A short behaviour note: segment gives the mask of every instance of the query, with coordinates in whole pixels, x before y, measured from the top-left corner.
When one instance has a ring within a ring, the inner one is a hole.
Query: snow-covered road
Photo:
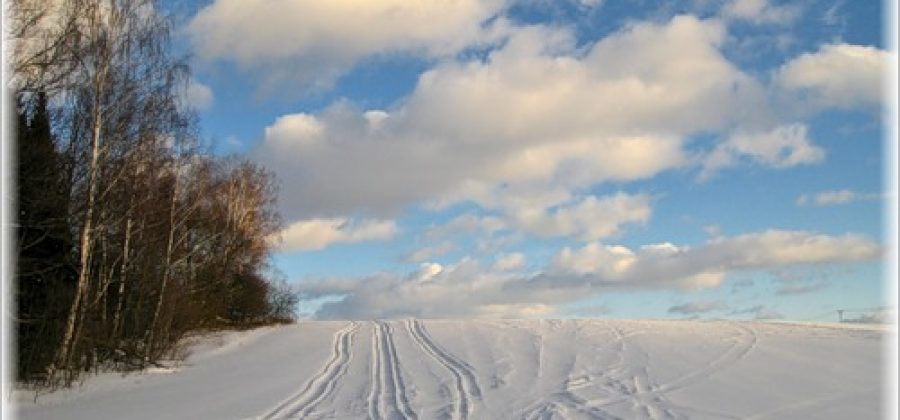
[[[209,419],[256,418],[419,419],[630,419],[635,418],[658,419],[879,419],[882,405],[883,340],[888,333],[879,328],[775,323],[676,321],[522,320],[489,321],[398,320],[394,321],[327,322],[309,321],[293,325],[225,335],[217,342],[200,343],[180,368],[123,377],[111,374],[91,378],[82,388],[41,396],[35,404],[18,393],[18,415],[24,419]]]

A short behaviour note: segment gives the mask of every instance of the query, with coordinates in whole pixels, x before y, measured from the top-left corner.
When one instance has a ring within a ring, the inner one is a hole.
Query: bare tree
[[[284,288],[276,290],[266,276],[266,266],[273,245],[270,239],[280,226],[275,204],[276,191],[273,174],[250,162],[204,155],[198,151],[194,116],[182,100],[190,74],[183,60],[173,56],[169,46],[170,22],[155,9],[152,0],[84,0],[60,1],[14,0],[16,45],[14,65],[23,121],[40,98],[47,123],[44,156],[65,189],[59,218],[65,222],[55,235],[65,237],[53,251],[68,261],[68,276],[59,291],[34,286],[20,298],[29,300],[29,315],[21,320],[19,330],[36,337],[29,346],[43,345],[45,358],[37,358],[26,371],[36,379],[39,366],[45,366],[50,384],[70,384],[82,371],[106,364],[139,368],[160,358],[183,334],[197,329],[252,325],[283,318],[292,301]],[[18,282],[47,280],[45,273],[17,271]],[[29,218],[28,238],[40,239],[39,216]],[[29,134],[20,139],[37,144],[37,138]],[[33,319],[42,319],[35,327],[23,326]],[[22,189],[19,196],[37,195]]]

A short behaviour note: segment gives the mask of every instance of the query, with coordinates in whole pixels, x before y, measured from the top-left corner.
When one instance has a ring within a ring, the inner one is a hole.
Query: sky
[[[239,153],[275,171],[280,182],[279,208],[285,224],[272,265],[302,294],[301,315],[312,318],[691,318],[836,320],[836,309],[865,309],[862,315],[889,304],[884,289],[885,229],[882,208],[890,197],[883,182],[887,70],[896,57],[884,43],[885,5],[878,1],[816,0],[700,0],[672,2],[609,0],[334,0],[194,0],[167,3],[177,19],[176,43],[190,53],[194,76],[187,96],[199,113],[201,130],[215,154]]]

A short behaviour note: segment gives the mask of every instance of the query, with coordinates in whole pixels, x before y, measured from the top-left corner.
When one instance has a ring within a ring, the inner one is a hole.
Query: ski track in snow
[[[455,419],[468,419],[474,409],[471,398],[480,398],[481,392],[471,366],[452,355],[438,346],[428,334],[420,320],[407,320],[407,329],[420,349],[438,363],[443,366],[453,375],[455,384],[455,397],[452,402]]]
[[[354,336],[359,328],[359,323],[352,322],[345,327],[339,330],[334,334],[332,355],[319,373],[308,382],[302,391],[285,401],[263,417],[265,419],[292,418],[305,418],[315,406],[333,393],[338,382],[345,373],[352,359],[352,345]]]
[[[370,419],[391,419],[400,418],[408,420],[414,420],[418,418],[415,412],[410,408],[405,384],[400,372],[400,365],[393,339],[393,327],[386,322],[377,321],[373,322],[373,360],[371,377],[375,378],[368,398]]]
[[[612,378],[612,388],[621,395],[611,399],[601,400],[584,400],[583,404],[592,408],[608,407],[623,403],[630,403],[632,409],[638,417],[656,420],[669,419],[682,419],[691,417],[676,411],[683,411],[721,418],[738,418],[725,414],[694,407],[681,407],[668,400],[667,393],[688,387],[721,372],[743,359],[756,347],[759,340],[756,331],[751,327],[735,323],[730,323],[739,333],[734,338],[734,344],[714,359],[700,368],[688,372],[679,377],[663,384],[654,384],[647,368],[649,360],[645,360],[642,367],[632,367],[626,377]],[[627,340],[628,335],[618,328],[613,328],[619,346],[619,354],[640,355],[647,357],[647,352]]]
[[[210,364],[223,355],[241,356],[239,365],[222,363],[222,367],[247,365],[232,381],[248,391],[270,378],[281,378],[275,388],[290,396],[276,404],[241,400],[241,394],[220,386],[218,391],[230,394],[218,397],[234,411],[215,411],[217,395],[199,396],[199,410],[166,411],[164,418],[242,418],[275,419],[320,418],[390,420],[446,419],[451,420],[488,419],[630,419],[675,420],[688,419],[861,418],[877,418],[880,386],[879,343],[884,334],[873,330],[863,333],[836,329],[823,336],[821,328],[745,322],[613,321],[587,320],[549,321],[427,321],[410,319],[399,321],[367,321],[297,325],[268,335],[272,342],[259,341],[258,348],[239,349],[197,360]],[[125,417],[152,418],[153,410],[108,411],[103,407],[63,400],[22,411],[20,418],[121,418]],[[296,356],[304,354],[316,345],[315,359],[261,359],[248,356],[263,350],[280,348]],[[96,401],[136,401],[138,386],[120,399],[110,390]],[[189,368],[158,380],[173,381],[192,372]],[[832,358],[853,365],[830,371]],[[783,396],[772,401],[772,387],[778,387]],[[747,383],[762,387],[757,395]],[[253,405],[246,412],[239,412],[244,403]],[[290,370],[296,379],[292,382],[285,372]],[[833,380],[835,375],[848,375],[840,381]],[[845,381],[856,388],[843,388]]]

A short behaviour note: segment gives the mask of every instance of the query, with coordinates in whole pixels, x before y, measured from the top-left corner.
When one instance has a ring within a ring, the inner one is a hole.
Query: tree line
[[[17,128],[14,137],[16,186],[14,330],[17,380],[46,385],[69,385],[85,371],[102,368],[137,369],[159,362],[185,334],[203,330],[291,321],[298,298],[282,280],[278,280],[268,263],[280,222],[276,209],[277,190],[273,174],[258,165],[236,157],[217,157],[201,151],[195,115],[184,98],[191,75],[185,57],[175,55],[171,44],[172,22],[149,0],[15,0],[8,3],[9,36],[13,42],[9,87],[14,93]]]

